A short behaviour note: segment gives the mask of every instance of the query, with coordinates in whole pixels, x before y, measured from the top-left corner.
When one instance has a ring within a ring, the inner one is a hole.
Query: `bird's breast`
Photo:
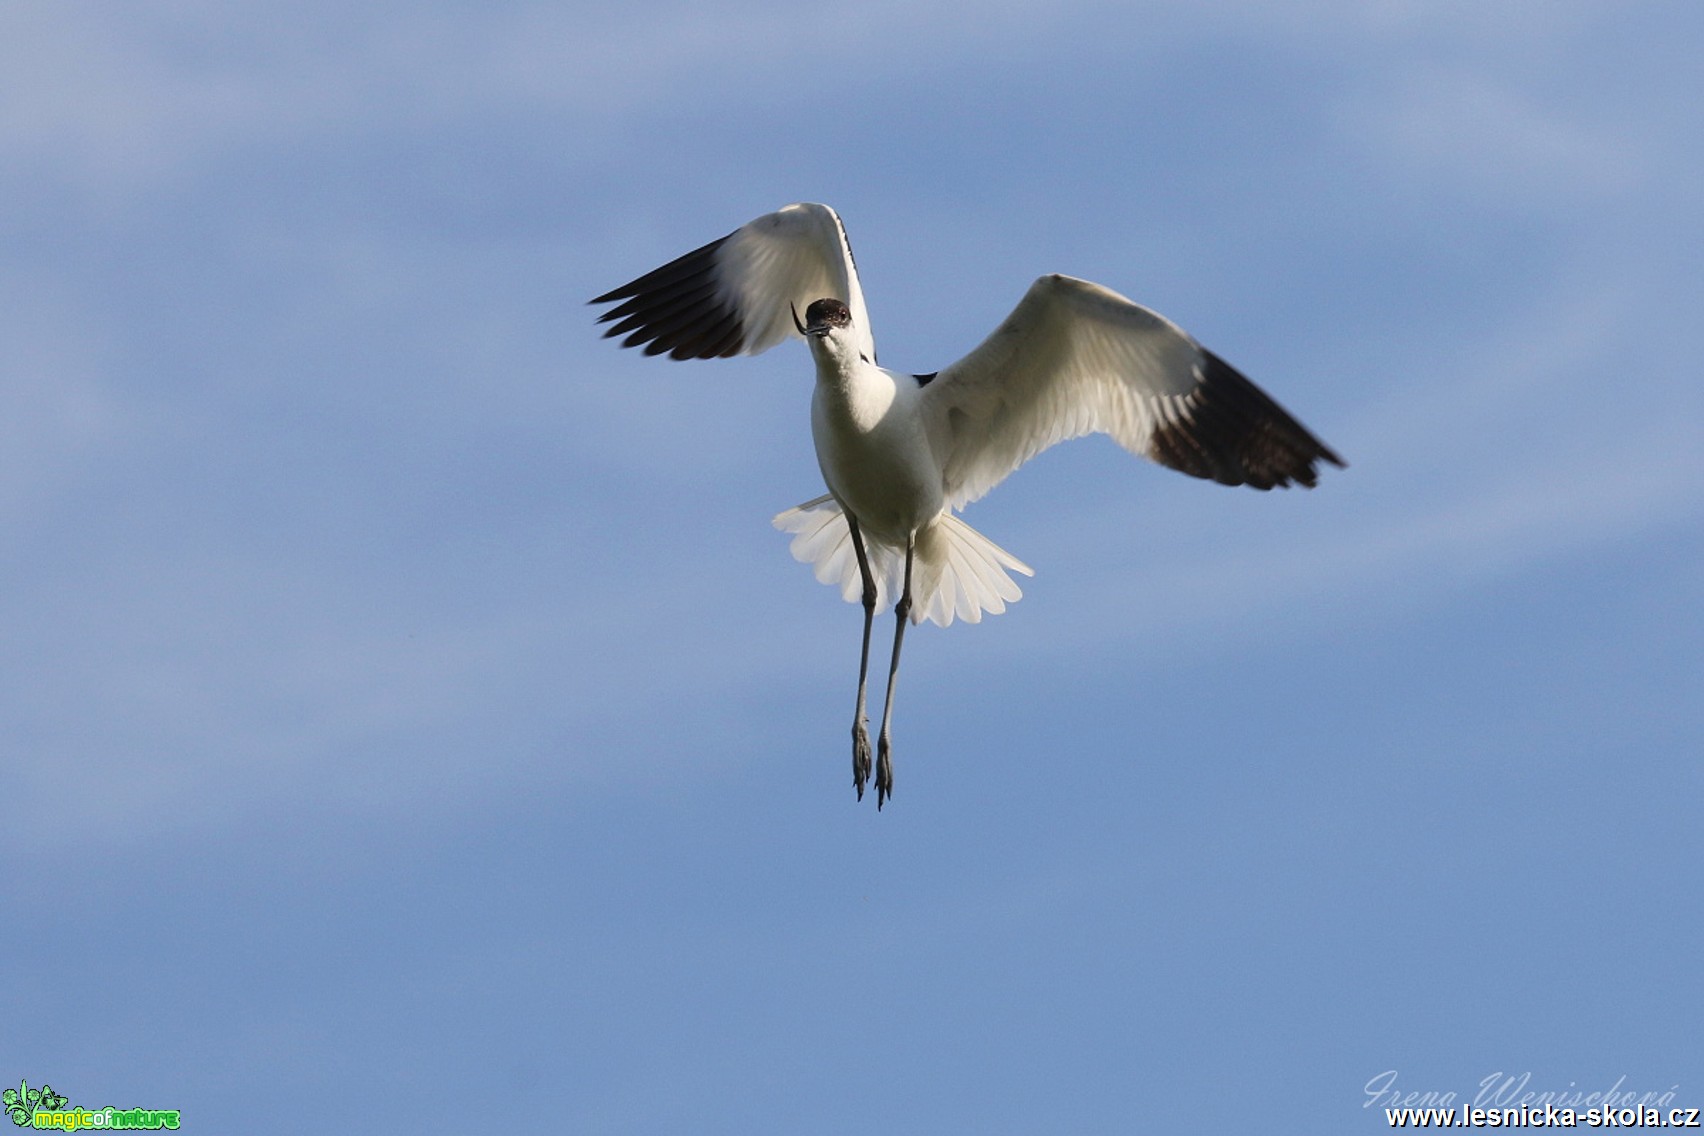
[[[813,401],[813,434],[820,467],[829,491],[856,517],[865,534],[897,546],[940,512],[943,502],[941,472],[928,442],[919,411],[917,384],[907,376],[897,377],[870,364],[847,374],[819,374]]]

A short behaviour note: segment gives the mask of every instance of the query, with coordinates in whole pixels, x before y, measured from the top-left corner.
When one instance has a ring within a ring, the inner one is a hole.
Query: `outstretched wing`
[[[1315,484],[1320,460],[1342,467],[1345,463],[1258,387],[1165,318],[1100,285],[1060,275],[1039,278],[1007,319],[974,351],[942,372],[921,391],[930,441],[943,464],[947,499],[955,508],[982,496],[1028,459],[1057,442],[1095,432],[1107,433],[1128,450],[1195,477],[1262,489]]]
[[[847,303],[865,356],[875,360],[874,342],[848,239],[835,211],[823,204],[797,203],[758,218],[731,233],[590,301],[594,304],[617,303],[598,322],[613,322],[605,337],[625,335],[623,347],[643,346],[647,355],[667,353],[674,359],[712,358],[759,353],[798,333],[793,319],[817,299],[834,298]]]

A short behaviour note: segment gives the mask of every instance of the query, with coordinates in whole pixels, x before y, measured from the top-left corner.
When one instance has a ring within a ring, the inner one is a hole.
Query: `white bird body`
[[[902,593],[906,547],[914,548],[912,623],[929,619],[945,627],[958,617],[975,623],[984,611],[999,613],[1022,593],[1006,571],[1034,572],[951,515],[941,453],[923,406],[929,388],[914,375],[883,369],[861,353],[857,339],[845,329],[831,328],[827,334],[809,337],[817,371],[812,403],[812,429],[819,467],[830,494],[775,517],[776,526],[801,535],[792,548],[796,557],[817,566],[819,579],[839,585],[848,601],[859,600],[863,584],[845,515],[857,518],[876,585],[878,610]]]
[[[943,509],[942,477],[917,406],[921,395],[912,376],[894,374],[853,354],[834,350],[840,346],[825,338],[812,341],[818,374],[812,400],[812,432],[822,476],[833,497],[860,519],[866,536],[899,546]]]
[[[1011,314],[973,352],[934,375],[913,375],[880,367],[850,246],[838,216],[824,204],[792,204],[592,301],[618,304],[599,321],[618,321],[605,335],[627,335],[623,344],[681,359],[757,354],[796,334],[808,340],[816,367],[811,429],[827,494],[777,515],[775,526],[794,535],[792,553],[865,609],[864,644],[853,732],[855,781],[860,797],[870,769],[864,709],[871,617],[891,599],[898,618],[877,765],[878,806],[893,788],[888,738],[898,660],[906,621],[974,622],[1022,596],[1010,574],[1034,572],[954,515],[1035,455],[1057,442],[1095,432],[1107,433],[1128,450],[1193,476],[1260,489],[1315,484],[1317,463],[1345,464],[1255,385],[1165,318],[1100,285],[1057,274],[1039,277]]]

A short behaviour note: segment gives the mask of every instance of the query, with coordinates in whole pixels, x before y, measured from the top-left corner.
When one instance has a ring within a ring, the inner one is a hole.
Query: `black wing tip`
[[[733,233],[699,247],[638,278],[590,300],[588,304],[619,304],[598,316],[596,323],[613,323],[603,331],[603,339],[626,335],[620,346],[642,348],[645,355],[665,354],[676,360],[728,357],[739,354],[746,334],[737,310],[716,295],[715,270],[716,252]]]
[[[1231,486],[1245,486],[1263,491],[1275,488],[1316,488],[1321,461],[1345,469],[1348,463],[1305,428],[1266,393],[1218,356],[1203,348],[1198,387],[1185,398],[1185,411],[1178,419],[1156,426],[1150,444],[1151,455],[1158,461],[1185,474]]]

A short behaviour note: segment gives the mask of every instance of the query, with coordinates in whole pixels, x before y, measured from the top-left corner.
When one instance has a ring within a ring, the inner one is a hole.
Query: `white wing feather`
[[[1260,390],[1169,320],[1100,285],[1061,275],[1038,278],[1008,318],[975,350],[942,372],[921,393],[930,442],[942,466],[946,499],[954,509],[978,499],[1031,457],[1058,442],[1096,432],[1107,433],[1128,450],[1194,476],[1259,488],[1315,482],[1314,461],[1342,462]]]

